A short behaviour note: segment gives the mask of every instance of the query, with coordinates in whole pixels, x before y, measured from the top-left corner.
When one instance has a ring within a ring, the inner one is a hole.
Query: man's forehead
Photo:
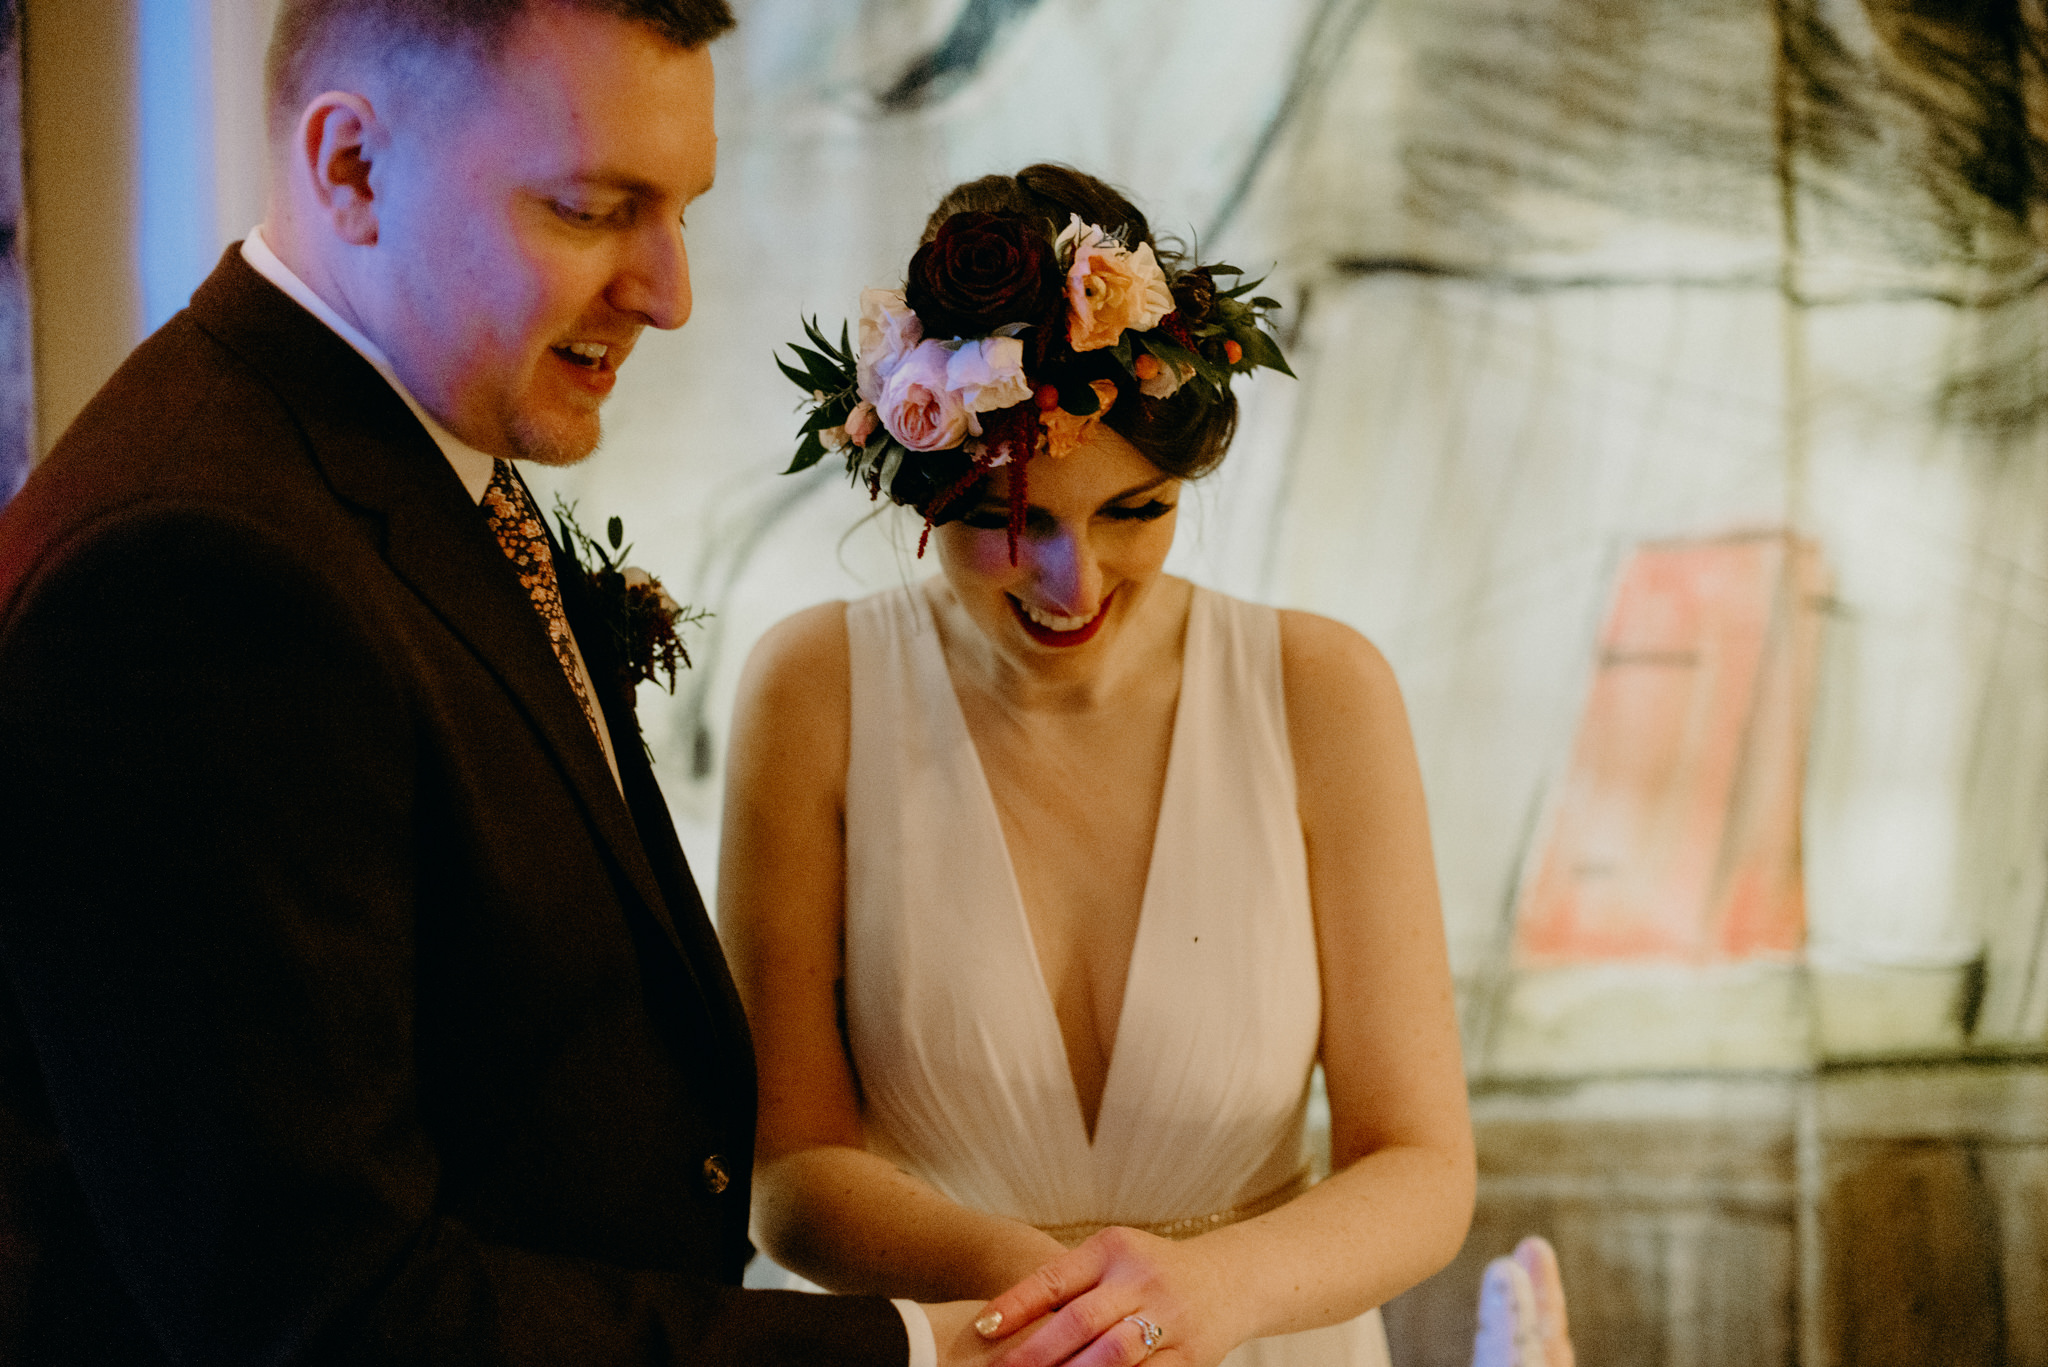
[[[476,135],[507,145],[504,149],[553,177],[639,192],[699,194],[709,187],[717,139],[713,122],[713,72],[708,49],[674,46],[644,24],[551,4],[542,6],[511,35],[496,59],[477,71],[469,89],[451,92],[463,108],[448,111]]]

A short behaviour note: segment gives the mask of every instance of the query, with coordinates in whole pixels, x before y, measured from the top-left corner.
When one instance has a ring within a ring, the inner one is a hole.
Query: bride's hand
[[[1000,1367],[1122,1367],[1156,1356],[1156,1367],[1212,1367],[1242,1340],[1228,1271],[1196,1241],[1178,1243],[1128,1228],[1110,1227],[1050,1262],[988,1303],[978,1324],[1000,1316],[988,1337],[999,1338],[1036,1323],[1031,1339],[1000,1359]],[[1156,1349],[1145,1346],[1146,1324],[1157,1327]]]

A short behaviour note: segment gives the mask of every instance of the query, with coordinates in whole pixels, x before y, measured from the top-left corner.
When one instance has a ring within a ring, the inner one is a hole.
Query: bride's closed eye
[[[1177,504],[1154,498],[1140,505],[1114,505],[1103,509],[1103,515],[1114,520],[1145,522],[1156,520],[1174,510]]]

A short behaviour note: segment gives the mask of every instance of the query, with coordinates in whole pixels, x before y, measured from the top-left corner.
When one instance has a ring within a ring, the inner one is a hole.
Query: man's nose
[[[621,311],[638,315],[655,328],[670,330],[683,326],[692,311],[692,297],[686,247],[680,225],[668,225],[636,235],[630,259],[624,263],[611,295],[611,303]]]

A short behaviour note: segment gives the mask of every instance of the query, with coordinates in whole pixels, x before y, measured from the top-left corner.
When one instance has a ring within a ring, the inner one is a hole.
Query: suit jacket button
[[[723,1193],[730,1185],[730,1174],[722,1157],[713,1153],[704,1160],[702,1174],[704,1184],[709,1193],[715,1196]]]

